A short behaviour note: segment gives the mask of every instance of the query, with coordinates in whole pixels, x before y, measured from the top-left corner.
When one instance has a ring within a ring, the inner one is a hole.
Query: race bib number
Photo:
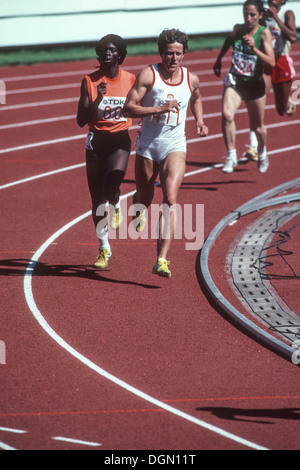
[[[283,38],[280,32],[274,31],[272,31],[272,44],[275,54],[276,55],[280,55],[283,51],[284,47],[284,43]]]
[[[123,109],[125,101],[125,97],[116,97],[104,96],[104,97],[98,108],[98,119],[101,121],[105,121],[122,122],[127,121],[123,114]]]
[[[153,115],[152,114],[151,121],[152,123],[157,124],[163,126],[163,125],[167,125],[171,127],[175,127],[178,126],[179,122],[180,113],[180,109],[178,109],[174,108],[174,111],[170,111],[167,113],[157,113]],[[158,105],[163,105],[165,101],[163,101]]]
[[[235,51],[234,50],[232,61],[232,67],[231,71],[239,75],[247,77],[254,77],[258,57],[254,55],[248,55],[241,52]]]
[[[172,112],[156,114],[153,115],[151,121],[156,124],[161,125],[167,125],[171,127],[176,127],[179,123],[179,110],[175,110],[177,111]]]

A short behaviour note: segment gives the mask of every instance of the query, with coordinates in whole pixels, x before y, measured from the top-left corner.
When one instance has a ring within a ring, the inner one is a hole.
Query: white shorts
[[[135,146],[137,154],[145,158],[149,159],[158,163],[162,162],[170,153],[175,152],[182,152],[186,153],[187,149],[186,138],[175,139],[165,138],[152,138],[146,137],[139,133],[137,137]]]

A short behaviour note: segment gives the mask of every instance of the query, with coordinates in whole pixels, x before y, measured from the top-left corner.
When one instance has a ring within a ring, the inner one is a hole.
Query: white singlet
[[[289,55],[291,48],[291,42],[283,35],[282,31],[277,23],[274,18],[269,16],[266,20],[266,24],[267,28],[271,31],[273,47],[276,57],[284,55]],[[285,15],[289,8],[285,7],[279,11],[278,16],[281,21],[285,24]]]
[[[161,76],[158,69],[158,64],[151,64],[151,68],[153,72],[153,82],[151,90],[144,96],[142,103],[144,107],[162,106],[167,100],[176,100],[179,104],[179,110],[174,110],[174,112],[164,113],[160,113],[143,118],[141,130],[137,139],[136,146],[137,153],[146,158],[157,161],[162,161],[170,152],[181,151],[186,152],[185,124],[188,106],[192,91],[189,81],[189,73],[187,69],[183,67],[180,68],[182,77],[178,84],[168,84]]]

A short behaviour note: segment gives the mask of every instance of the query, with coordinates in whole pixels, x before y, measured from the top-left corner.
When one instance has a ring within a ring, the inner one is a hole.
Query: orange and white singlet
[[[187,110],[192,91],[189,81],[189,71],[185,68],[181,66],[181,81],[177,84],[170,84],[163,79],[158,70],[158,64],[151,64],[151,68],[153,72],[153,82],[151,90],[147,92],[143,99],[142,105],[146,107],[161,106],[168,100],[176,100],[179,104],[179,110],[175,112],[164,113],[160,113],[153,115],[144,117],[142,123],[141,134],[148,138],[155,138],[164,139],[168,138],[177,139],[181,139],[185,137],[185,125]]]
[[[104,81],[107,83],[107,92],[99,106],[97,114],[93,120],[89,124],[90,131],[108,131],[112,133],[127,130],[132,124],[132,119],[124,117],[123,113],[123,109],[127,95],[135,81],[135,75],[132,74],[120,68],[118,76],[114,79],[109,78],[97,71],[85,77],[87,82],[88,94],[91,100],[94,102],[98,95],[97,86]]]

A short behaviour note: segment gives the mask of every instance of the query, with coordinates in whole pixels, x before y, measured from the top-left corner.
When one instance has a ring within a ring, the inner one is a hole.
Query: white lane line
[[[24,150],[38,147],[67,142],[81,139],[86,137],[86,133],[68,137],[67,137],[33,143],[20,146],[12,147],[0,150],[0,154],[4,154],[9,153],[16,151]],[[292,125],[296,125],[300,123],[300,120],[296,120],[294,121],[290,121],[277,123],[266,125],[267,130],[268,129],[287,126]],[[218,138],[223,137],[223,133],[206,136],[205,138],[201,139],[203,141],[212,140]],[[249,128],[245,129],[239,130],[238,129],[237,134],[241,134],[249,132]],[[196,138],[188,141],[190,143],[196,142],[200,139]],[[192,120],[194,118],[189,116],[188,120]],[[139,126],[135,126],[136,128]]]
[[[80,164],[74,165],[55,170],[37,175],[13,182],[0,186],[0,190],[9,188],[10,187],[21,184],[36,180],[42,178],[68,171],[71,171],[80,168],[85,167],[86,163],[82,163]]]
[[[3,432],[7,432],[19,434],[23,434],[27,433],[27,431],[16,429],[4,427],[0,427],[0,431]]]
[[[79,101],[79,97],[75,97],[71,98],[57,99],[52,100],[40,101],[28,103],[24,103],[15,105],[0,106],[0,112],[3,111],[18,110],[26,108],[43,106],[47,106],[59,104],[63,104],[73,102],[77,102]]]
[[[80,94],[80,82],[75,82],[77,83],[72,83],[57,85],[53,85],[37,87],[27,88],[18,89],[10,90],[6,90],[6,96],[14,95],[18,94],[42,92],[46,91],[61,90],[59,89],[65,90],[67,86],[68,89],[73,88],[78,88]]]
[[[81,69],[69,71],[62,72],[42,73],[41,74],[23,75],[10,77],[6,77],[2,78],[3,81],[8,82],[14,82],[19,81],[41,79],[77,76],[77,75],[82,76],[89,74],[92,70],[92,67],[88,69]],[[197,59],[185,60],[184,63],[185,66],[191,65],[206,64],[212,64],[216,61],[217,55],[216,53],[215,57],[204,59]],[[136,65],[125,65],[124,69],[129,71],[136,70],[140,70],[149,64],[138,64]],[[292,51],[292,57],[300,56],[300,51]],[[223,59],[224,62],[230,62],[232,57],[228,56]],[[300,65],[299,61],[294,61],[294,66]],[[211,72],[210,68],[207,70],[201,71],[201,73]],[[201,53],[201,51],[198,52]]]
[[[0,190],[6,189],[10,187],[36,180],[42,178],[52,176],[60,173],[82,168],[86,166],[86,163],[82,163],[80,164],[74,165],[55,170],[37,175],[20,180],[5,184],[0,186]],[[272,151],[268,151],[268,155],[273,155],[300,149],[300,144],[292,146],[274,150]],[[225,165],[221,163],[212,166],[202,170],[204,171],[208,171],[213,168],[220,168],[224,166]],[[199,171],[197,170],[186,175],[188,176],[199,173]],[[131,151],[131,155],[135,155],[135,151]],[[192,142],[187,141],[188,144]],[[199,141],[203,139],[198,139]]]
[[[2,442],[0,442],[0,449],[8,451],[16,451],[16,449]]]
[[[66,77],[77,75],[83,76],[92,72],[92,67],[88,69],[82,69],[70,71],[60,72],[45,73],[41,74],[29,75],[23,75],[11,77],[6,77],[2,78],[3,81],[8,82],[20,81],[29,80],[49,78]],[[214,63],[216,59],[216,58],[201,59],[197,59],[185,60],[184,63],[186,65],[205,64]],[[129,71],[132,70],[139,70],[143,68],[147,67],[148,64],[139,64],[133,65],[124,66],[124,69]],[[222,60],[226,61],[230,61],[232,57],[226,57]]]
[[[66,89],[77,88],[80,92],[80,81],[75,83],[71,83],[56,85],[51,85],[38,87],[22,88],[23,89],[6,90],[6,96],[13,95],[21,94],[36,93],[47,91],[62,90]],[[219,80],[204,82],[200,82],[200,89],[215,86],[223,86],[223,79],[217,79]],[[197,75],[203,75],[203,70],[198,70],[193,72]],[[211,74],[214,79],[219,78],[215,76],[211,70]]]
[[[91,211],[83,214],[67,224],[55,233],[36,251],[28,265],[24,278],[24,292],[26,301],[29,308],[36,320],[48,335],[70,354],[92,370],[102,377],[107,379],[128,392],[160,408],[200,427],[217,434],[224,438],[234,441],[246,447],[258,450],[268,450],[268,449],[208,423],[168,405],[141,391],[109,373],[84,356],[71,346],[61,337],[56,333],[43,316],[36,305],[32,289],[32,277],[37,263],[43,254],[51,244],[55,242],[58,238],[68,230],[86,218],[90,216]],[[122,200],[133,195],[135,191],[131,192],[121,197]],[[198,173],[208,170],[202,169],[197,171]]]
[[[26,108],[43,106],[47,106],[59,104],[63,104],[73,102],[77,102],[77,104],[79,100],[79,96],[75,96],[77,97],[70,98],[58,99],[43,101],[38,101],[29,103],[25,103],[14,105],[0,106],[0,112],[3,111],[15,110],[16,109],[18,110]],[[215,101],[222,99],[222,95],[215,95],[217,96],[202,97],[202,101],[210,101],[217,100]]]
[[[34,148],[42,146],[50,145],[54,144],[67,142],[80,139],[84,137],[86,137],[86,133],[84,134],[83,134],[67,137],[50,140],[38,142],[20,146],[8,148],[9,149],[4,149],[0,150],[0,154],[8,153],[21,150]]]
[[[76,115],[65,115],[63,116],[58,116],[50,118],[41,119],[28,121],[11,123],[13,124],[0,125],[0,130],[4,130],[13,128],[15,130],[21,127],[36,125],[42,125],[40,124],[50,123],[67,120],[74,120],[76,119]]]
[[[36,87],[28,88],[23,88],[11,90],[6,90],[6,96],[16,95],[20,94],[37,93],[48,91],[65,90],[67,86],[68,90],[72,88],[76,88],[79,90],[78,93],[80,92],[80,82],[75,82],[77,83],[72,83],[57,85],[52,85]],[[220,86],[223,84],[222,80],[217,80],[219,81],[204,82],[200,84],[200,87]],[[201,73],[201,71],[198,71],[194,73]],[[79,98],[79,93],[78,96]]]
[[[76,121],[76,115],[74,114],[70,115],[56,116],[51,118],[47,118],[35,120],[11,123],[11,124],[0,125],[0,130],[4,130],[12,128],[16,130],[21,127],[29,126],[38,125],[49,123],[55,123],[60,121],[71,120]],[[208,119],[217,117],[221,117],[222,113],[220,112],[216,112],[214,113],[210,113],[204,114],[204,119]],[[236,114],[243,114],[247,113],[247,109],[243,108],[238,110]],[[267,105],[264,110],[271,110],[275,109],[275,105]],[[140,126],[136,125],[130,128],[130,130],[140,129]],[[189,116],[185,121],[190,121],[194,120],[194,116]]]
[[[79,440],[71,438],[62,437],[56,436],[58,437],[52,437],[53,440],[66,442],[74,444],[77,444],[85,446],[97,447],[102,446],[102,445],[103,444],[94,442]]]

